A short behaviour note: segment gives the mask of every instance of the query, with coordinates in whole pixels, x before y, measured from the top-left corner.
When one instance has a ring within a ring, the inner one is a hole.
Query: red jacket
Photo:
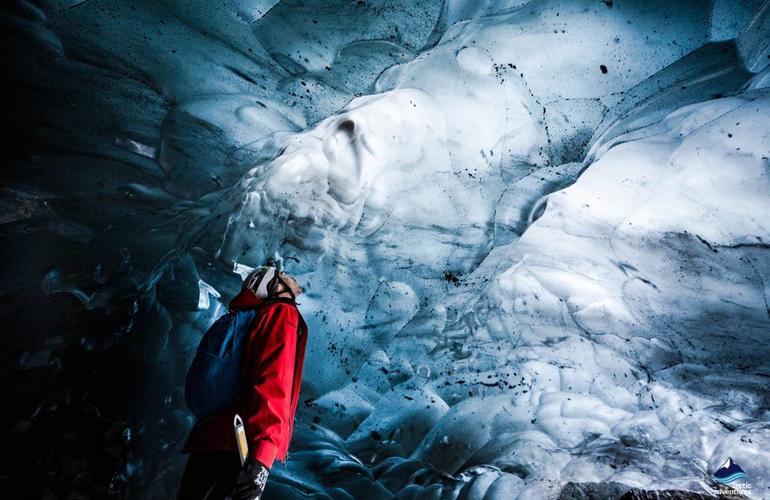
[[[241,397],[233,405],[197,422],[190,434],[184,448],[185,453],[224,450],[237,451],[233,423],[235,412],[243,419],[249,446],[249,454],[269,469],[276,458],[285,462],[293,428],[293,421],[298,399],[307,337],[307,329],[295,305],[290,301],[270,303],[264,306],[257,314],[245,347],[241,364]],[[246,290],[237,295],[230,304],[230,310],[248,309],[259,305],[261,301],[251,292]]]

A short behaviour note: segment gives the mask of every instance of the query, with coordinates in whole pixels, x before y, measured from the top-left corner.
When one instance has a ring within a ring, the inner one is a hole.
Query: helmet
[[[260,299],[265,299],[275,294],[279,284],[282,283],[292,296],[294,295],[289,286],[283,280],[280,275],[281,270],[274,266],[261,266],[252,271],[246,278],[243,284],[243,288],[249,290]]]

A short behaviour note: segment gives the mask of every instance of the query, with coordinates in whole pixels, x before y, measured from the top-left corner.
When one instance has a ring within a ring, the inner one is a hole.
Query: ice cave
[[[195,421],[184,401],[185,375],[204,331],[224,312],[250,270],[278,258],[306,291],[297,301],[310,332],[289,457],[271,469],[263,499],[499,500],[504,499],[770,499],[770,1],[738,0],[6,0],[0,5],[4,160],[0,198],[0,313],[3,325],[0,496],[10,500],[175,499],[187,458],[181,448]],[[717,472],[739,463],[740,481],[728,483]]]

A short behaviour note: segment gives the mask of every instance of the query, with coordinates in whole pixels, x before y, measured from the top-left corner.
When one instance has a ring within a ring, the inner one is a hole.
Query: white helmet
[[[243,284],[243,288],[249,290],[261,299],[266,299],[276,293],[279,283],[283,284],[286,289],[292,296],[294,295],[289,287],[280,276],[280,270],[274,266],[263,266],[257,268],[247,276]]]

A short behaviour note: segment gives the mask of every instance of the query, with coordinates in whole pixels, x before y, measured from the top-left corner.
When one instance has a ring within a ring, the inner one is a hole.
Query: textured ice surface
[[[770,4],[758,2],[506,1],[254,2],[91,2],[14,2],[4,20],[12,39],[26,42],[19,50],[2,49],[5,59],[42,61],[14,74],[18,84],[9,95],[34,102],[35,128],[17,133],[33,142],[30,154],[15,160],[0,198],[8,239],[4,252],[28,263],[27,247],[46,245],[50,250],[18,272],[3,270],[2,291],[38,289],[95,315],[65,323],[77,334],[38,332],[13,361],[24,374],[50,366],[54,376],[75,378],[89,363],[66,353],[114,361],[128,372],[126,405],[104,405],[129,419],[141,444],[125,448],[111,487],[117,492],[127,483],[140,498],[170,497],[182,463],[176,452],[192,422],[180,399],[181,380],[198,338],[239,286],[242,271],[278,254],[308,290],[300,300],[311,334],[296,435],[288,465],[275,467],[266,498],[553,498],[593,491],[606,498],[645,489],[711,492],[717,487],[710,476],[729,455],[747,472],[753,498],[770,495],[770,335],[770,94],[767,89]],[[72,388],[24,416],[72,405]],[[12,116],[31,112],[11,98]]]

